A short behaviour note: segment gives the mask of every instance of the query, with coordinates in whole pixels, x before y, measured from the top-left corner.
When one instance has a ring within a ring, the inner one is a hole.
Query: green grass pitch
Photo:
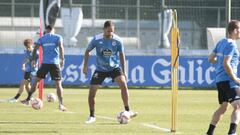
[[[99,89],[96,99],[96,113],[97,119],[96,123],[90,124],[85,124],[84,122],[89,114],[87,101],[88,93],[88,89],[73,88],[75,89],[64,89],[64,100],[66,107],[70,110],[67,112],[60,112],[58,109],[58,103],[49,103],[44,100],[44,107],[40,110],[35,110],[30,107],[22,105],[19,102],[15,103],[6,103],[4,100],[14,96],[18,88],[0,88],[0,135],[173,135],[169,131],[171,123],[171,90],[153,90],[149,89],[145,90],[141,89],[130,89],[130,100],[131,108],[140,113],[136,118],[132,119],[129,124],[123,125],[117,123],[116,118],[117,113],[123,110],[122,102],[119,89]],[[186,135],[203,135],[206,131],[213,112],[218,106],[216,91],[210,90],[180,90],[178,98],[178,111],[177,134]],[[230,106],[229,109],[217,127],[215,133],[217,135],[226,135],[228,130],[232,108]],[[44,93],[55,92],[55,89],[51,88],[46,88]],[[23,100],[26,96],[26,92],[19,98]],[[240,131],[238,128],[238,134]]]

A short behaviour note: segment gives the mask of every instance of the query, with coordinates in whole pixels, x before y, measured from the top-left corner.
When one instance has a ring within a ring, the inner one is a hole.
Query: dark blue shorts
[[[228,81],[222,81],[217,83],[216,82],[218,92],[218,96],[219,104],[222,104],[224,102],[230,102],[230,103],[236,100],[239,100],[240,98],[238,95],[237,97],[236,88],[231,88],[230,86],[230,82]]]
[[[40,78],[44,78],[42,79],[46,78],[46,76],[48,73],[49,71],[50,73],[52,81],[53,80],[61,80],[61,70],[59,65],[55,64],[42,64],[38,71],[37,72],[37,77]]]
[[[30,83],[31,79],[31,72],[24,72],[24,79],[29,81]]]
[[[95,71],[93,75],[92,76],[90,84],[93,85],[101,85],[102,83],[105,79],[105,78],[109,77],[113,78],[112,79],[113,82],[115,78],[121,75],[123,75],[123,73],[121,69],[122,68],[116,68],[111,71],[107,72],[99,71]]]

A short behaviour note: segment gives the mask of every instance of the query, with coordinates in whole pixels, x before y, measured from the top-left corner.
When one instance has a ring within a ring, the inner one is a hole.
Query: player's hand
[[[238,84],[240,85],[240,78],[236,78],[234,81]]]
[[[88,67],[86,66],[84,66],[83,71],[84,74],[87,75],[88,69]]]
[[[31,64],[34,69],[36,66],[36,61],[34,60],[32,60]]]
[[[25,71],[26,69],[25,64],[23,64],[22,67],[22,71]]]

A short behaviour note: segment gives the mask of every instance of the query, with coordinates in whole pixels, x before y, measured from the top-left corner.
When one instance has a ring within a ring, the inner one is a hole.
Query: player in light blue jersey
[[[236,40],[240,38],[240,22],[236,20],[233,20],[229,22],[227,30],[228,30],[228,38],[226,39],[222,39],[222,40],[218,42],[213,51],[209,56],[209,62],[216,64],[216,82],[218,93],[218,98],[220,106],[219,107],[214,113],[206,135],[213,135],[215,127],[223,115],[226,111],[230,102],[231,106],[232,104],[233,110],[231,117],[231,122],[230,127],[228,133],[228,135],[237,135],[236,130],[237,130],[237,126],[240,120],[240,90],[239,83],[240,85],[240,80],[237,76],[237,67],[239,63],[239,52],[237,48]]]
[[[121,94],[126,112],[127,110],[130,114],[132,118],[138,114],[130,110],[128,98],[129,98],[128,90],[126,82],[125,59],[123,43],[122,39],[118,36],[119,35],[114,34],[114,26],[112,22],[107,20],[104,24],[104,29],[103,27],[104,33],[95,36],[89,44],[86,50],[84,58],[84,64],[83,73],[87,74],[88,70],[88,61],[90,53],[93,49],[95,49],[97,58],[96,63],[96,67],[97,67],[91,79],[88,100],[90,112],[90,114],[86,122],[87,123],[92,123],[96,121],[95,114],[95,97],[97,90],[104,80],[105,78],[110,77],[118,84],[121,90]]]
[[[51,76],[51,77],[55,82],[58,97],[59,101],[59,109],[62,111],[67,111],[67,110],[63,104],[63,91],[61,79],[61,68],[63,67],[64,63],[64,54],[63,41],[62,36],[53,33],[53,28],[49,25],[50,26],[46,26],[46,34],[38,40],[35,44],[35,46],[33,54],[33,59],[35,56],[36,52],[40,46],[42,46],[43,52],[43,61],[41,66],[37,72],[37,77],[33,84],[31,89],[28,95],[27,99],[23,100],[22,103],[28,105],[31,95],[35,92],[38,82],[46,77],[49,71]],[[32,64],[35,65],[35,61],[33,61]]]
[[[25,88],[27,92],[29,92],[31,87],[30,82],[31,84],[31,82],[34,78],[36,75],[36,73],[38,69],[38,67],[32,67],[31,65],[33,49],[33,43],[32,39],[25,39],[23,43],[25,48],[24,53],[24,59],[22,65],[22,70],[24,74],[24,79],[21,81],[19,89],[16,95],[12,98],[7,101],[10,102],[17,102],[19,97],[21,96],[22,92],[23,92]],[[37,53],[36,59],[38,59],[38,55]]]

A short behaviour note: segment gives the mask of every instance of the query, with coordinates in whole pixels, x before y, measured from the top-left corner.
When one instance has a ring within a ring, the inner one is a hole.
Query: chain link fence
[[[76,37],[78,41],[77,45],[72,48],[84,48],[88,45],[89,38],[98,33],[102,32],[102,28],[104,20],[113,20],[116,26],[116,33],[125,39],[126,43],[125,44],[126,48],[130,50],[138,50],[150,54],[155,54],[154,50],[163,48],[161,40],[161,27],[159,21],[159,13],[167,9],[176,9],[178,12],[178,18],[181,35],[181,45],[182,49],[190,50],[197,49],[207,49],[207,42],[206,27],[225,27],[225,8],[226,0],[147,0],[123,0],[119,1],[111,0],[62,0],[62,7],[67,8],[81,8],[83,13],[83,22],[80,31]],[[21,47],[23,39],[28,37],[35,38],[39,36],[35,33],[38,31],[39,23],[39,0],[0,0],[0,47],[5,48],[16,48]],[[232,0],[232,19],[240,19],[240,0]],[[56,32],[64,36],[67,36],[64,32],[64,27],[61,20],[61,16],[60,14],[56,24]]]

